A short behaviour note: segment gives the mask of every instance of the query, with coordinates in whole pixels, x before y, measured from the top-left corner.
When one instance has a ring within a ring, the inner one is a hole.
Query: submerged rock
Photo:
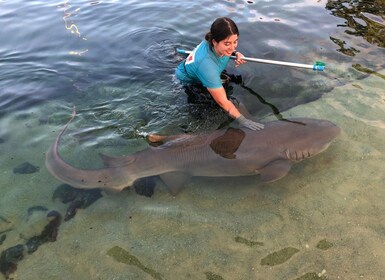
[[[16,230],[21,238],[25,240],[27,240],[32,237],[40,235],[43,229],[48,223],[47,217],[47,213],[48,209],[43,210],[43,206],[32,206],[34,207],[30,207],[27,211],[27,219],[16,228]]]
[[[38,244],[37,247],[44,243],[56,241],[58,230],[62,220],[62,216],[59,212],[55,210],[49,211],[40,206],[35,206],[28,209],[28,219],[18,229],[21,238],[26,240],[28,247],[30,247],[29,244]],[[31,213],[31,209],[40,209],[33,211]],[[36,248],[36,245],[31,246]],[[28,249],[30,254],[31,253],[29,248]]]
[[[77,193],[76,189],[66,184],[62,184],[56,188],[53,194],[52,199],[54,200],[58,199],[60,201],[65,204],[72,201],[76,198]]]
[[[46,226],[40,236],[40,237],[46,241],[52,242],[56,241],[56,240],[58,233],[58,229],[61,223],[62,219],[62,217],[60,213],[54,210],[53,210],[49,212],[48,211],[47,218],[49,221],[48,225]]]
[[[78,209],[84,209],[83,204],[84,203],[80,200],[76,200],[72,202],[71,202],[65,214],[64,221],[67,221],[73,218],[76,214]]]
[[[25,244],[19,244],[15,246],[9,248],[1,252],[0,259],[0,272],[8,279],[10,275],[16,271],[17,267],[17,263],[24,258],[27,254],[31,254],[37,250],[39,246],[47,242],[52,242],[56,241],[57,236],[59,227],[61,223],[62,218],[60,213],[56,211],[47,211],[46,218],[48,223],[44,227],[40,234],[31,237],[27,240]],[[36,206],[28,209],[29,213],[32,209],[39,209],[36,211],[43,211],[44,207],[40,206]],[[32,215],[30,212],[28,215]],[[32,229],[33,232],[36,229]]]
[[[10,274],[14,273],[16,271],[17,267],[17,262],[18,262],[24,258],[25,252],[25,246],[21,244],[17,245],[9,248],[2,252],[0,256],[0,271],[4,276],[8,278]]]
[[[52,197],[53,200],[58,200],[65,204],[72,201],[76,198],[77,194],[77,189],[74,188],[67,184],[61,184],[63,185],[59,185],[55,190]]]
[[[38,172],[40,168],[37,166],[35,166],[28,162],[25,162],[20,165],[16,167],[13,169],[13,173],[18,174],[29,174],[33,173]]]
[[[78,189],[66,184],[62,184],[54,191],[52,199],[54,200],[58,199],[65,204],[69,203],[66,213],[64,217],[64,221],[67,221],[73,218],[76,214],[78,209],[85,209],[100,198],[102,197],[101,189]]]
[[[2,245],[6,238],[6,234],[2,234],[0,237],[0,245]]]
[[[47,242],[52,242],[56,241],[58,233],[59,228],[62,220],[62,217],[60,213],[54,210],[49,212],[48,212],[46,218],[47,216],[48,223],[44,228],[40,235],[30,238],[26,243],[27,249],[28,247],[28,253],[30,254],[36,251],[40,245],[41,245]]]
[[[44,212],[48,211],[48,208],[47,208],[43,206],[33,206],[29,208],[28,209],[28,217],[30,217],[33,213],[34,212],[40,211]]]

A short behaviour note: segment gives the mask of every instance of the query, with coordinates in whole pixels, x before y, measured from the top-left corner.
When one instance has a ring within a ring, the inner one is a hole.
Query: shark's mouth
[[[287,158],[292,161],[296,162],[301,161],[312,156],[315,153],[311,153],[310,151],[296,151],[298,150],[290,151],[288,148],[285,152]]]

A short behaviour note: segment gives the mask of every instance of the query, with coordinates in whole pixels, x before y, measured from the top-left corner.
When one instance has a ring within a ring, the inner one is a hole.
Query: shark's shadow
[[[290,122],[302,125],[306,125],[304,123],[288,119],[284,118],[282,114],[277,107],[273,104],[267,101],[259,94],[252,89],[248,87],[243,84],[239,85],[246,90],[251,94],[257,97],[260,102],[270,108],[272,112],[277,119],[278,120],[283,121]]]
[[[259,94],[252,89],[246,86],[242,83],[240,86],[254,96],[256,96],[259,101],[263,104],[270,108],[275,117],[279,120],[285,120],[282,115],[278,108],[273,104],[267,101]]]

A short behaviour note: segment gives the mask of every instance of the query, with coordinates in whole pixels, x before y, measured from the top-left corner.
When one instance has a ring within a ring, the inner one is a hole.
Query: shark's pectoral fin
[[[161,174],[160,177],[167,187],[169,191],[172,195],[174,195],[178,194],[183,187],[186,181],[188,181],[191,177],[189,174],[180,172],[168,172],[170,173]]]
[[[216,153],[221,156],[228,159],[235,159],[236,157],[235,153],[238,149],[244,139],[246,135],[244,131],[240,129],[230,128],[228,128],[224,134],[212,140],[210,144],[211,149]]]
[[[277,180],[287,175],[291,168],[292,164],[292,162],[288,160],[277,160],[270,163],[263,168],[259,170],[259,172],[261,176],[261,180],[264,182],[272,182]]]

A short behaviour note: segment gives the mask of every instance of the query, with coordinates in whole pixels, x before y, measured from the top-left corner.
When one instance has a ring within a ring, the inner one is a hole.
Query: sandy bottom
[[[45,243],[18,263],[17,271],[11,276],[15,279],[279,279],[385,279],[385,144],[385,81],[377,75],[337,88],[319,100],[292,109],[284,113],[284,117],[303,116],[328,119],[342,127],[342,134],[324,153],[294,166],[288,176],[272,184],[262,185],[258,177],[216,178],[194,178],[178,196],[172,197],[161,183],[157,185],[154,196],[150,198],[137,195],[133,190],[105,196],[84,210],[79,210],[74,218],[61,224],[56,242]],[[7,235],[0,247],[0,251],[24,242],[26,238],[40,232],[47,222],[45,216],[38,211],[28,218],[27,209],[33,206],[41,206],[64,213],[66,205],[52,199],[52,193],[59,184],[44,168],[44,153],[56,136],[58,127],[53,125],[38,126],[36,119],[3,121],[15,123],[15,127],[23,128],[5,134],[6,141],[0,145],[2,157],[1,180],[0,231]],[[11,168],[27,160],[40,167],[40,171],[32,174],[14,175]],[[21,147],[14,139],[26,139]]]

